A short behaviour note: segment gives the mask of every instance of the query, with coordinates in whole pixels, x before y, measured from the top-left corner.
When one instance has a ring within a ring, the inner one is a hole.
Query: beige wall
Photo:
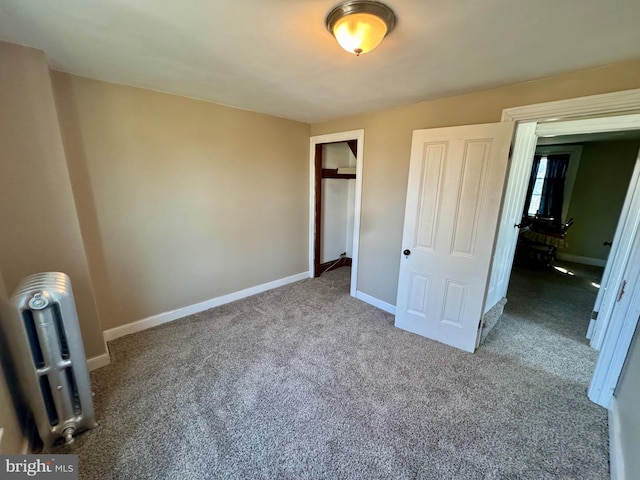
[[[20,279],[27,275],[44,271],[61,271],[69,274],[73,286],[86,353],[89,358],[105,352],[85,253],[83,245],[64,153],[46,58],[40,51],[0,42],[0,156],[0,224],[2,231],[0,238],[0,266],[8,291],[12,292]]]
[[[17,388],[15,379],[7,375],[7,368],[6,361],[4,357],[5,352],[3,348],[7,339],[3,338],[0,342],[0,347],[2,350],[0,353],[0,359],[3,363],[0,369],[0,428],[4,428],[0,446],[0,454],[8,454],[23,453],[24,443],[24,438],[18,417],[11,394],[12,391]],[[0,326],[4,320],[5,310],[7,306],[8,294],[1,271],[0,274]]]
[[[3,370],[0,370],[0,428],[3,428],[3,434],[0,443],[0,454],[15,454],[22,453],[25,446],[25,438],[22,432],[21,428],[10,393],[10,389],[16,388],[11,381],[11,387]]]
[[[508,107],[640,87],[640,60],[480,92],[344,118],[310,126],[300,123],[170,95],[52,72],[54,91],[72,186],[99,313],[105,329],[307,270],[308,220],[308,136],[365,128],[359,291],[395,305],[411,135],[414,129],[499,121],[503,109]],[[46,63],[41,53],[12,46],[15,51],[30,52],[33,72],[20,65],[26,77],[19,81],[20,73],[2,74],[14,84],[3,90],[8,102],[17,106],[22,98],[48,113],[27,125],[14,122],[1,133],[32,138],[32,132],[51,136],[46,165],[23,163],[0,182],[36,186],[46,178],[52,186],[49,168],[60,174],[62,159],[51,103]],[[29,195],[26,210],[13,208],[21,203],[24,189],[13,188],[12,197],[0,211],[7,221],[39,214],[38,202]],[[52,235],[31,235],[59,246],[73,245],[56,259],[58,264],[69,264],[68,253],[78,249],[77,228],[72,226]],[[35,240],[20,243],[23,233],[0,241],[5,259],[28,258],[26,262],[44,270],[44,263],[23,255]],[[95,313],[88,312],[83,330],[94,352],[100,350],[99,328]],[[92,305],[87,269],[79,265],[74,288],[89,295],[77,295]],[[67,186],[53,196],[53,207],[61,203],[66,216],[76,216]],[[4,273],[10,288],[24,272],[9,259]],[[66,224],[50,217],[29,227],[33,231]],[[84,265],[84,253],[80,247],[75,263]],[[8,157],[21,158],[14,150]]]
[[[604,260],[608,257],[610,248],[603,245],[604,240],[612,242],[640,146],[640,141],[615,141],[613,142],[592,142],[584,144],[572,196],[569,205],[568,218],[573,218],[575,223],[567,233],[568,247],[562,253]]]
[[[412,131],[417,129],[500,121],[503,108],[635,88],[640,88],[640,60],[543,79],[480,92],[359,115],[313,125],[310,134],[318,135],[365,128],[363,187],[358,290],[389,303],[395,304],[401,245],[401,240]]]
[[[615,393],[620,423],[620,444],[624,461],[624,467],[626,474],[624,478],[633,479],[640,471],[640,457],[637,452],[640,444],[640,410],[638,406],[640,395],[640,333],[637,329],[631,345],[619,383]]]
[[[308,270],[308,174],[309,125],[152,91],[106,83],[52,71],[52,77],[74,191],[103,326],[107,329]]]

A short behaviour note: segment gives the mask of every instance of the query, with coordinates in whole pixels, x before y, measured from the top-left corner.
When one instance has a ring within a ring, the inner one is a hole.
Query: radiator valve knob
[[[74,440],[73,434],[75,430],[75,428],[71,427],[69,427],[64,430],[63,434],[65,439],[66,444],[71,444],[75,441]]]

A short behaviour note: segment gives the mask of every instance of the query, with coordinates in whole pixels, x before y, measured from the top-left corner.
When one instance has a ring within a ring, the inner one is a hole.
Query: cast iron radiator
[[[22,280],[11,297],[12,315],[6,326],[11,353],[19,379],[22,394],[27,402],[45,449],[49,447],[60,437],[64,437],[67,443],[72,443],[74,432],[95,427],[90,380],[70,280],[66,274],[57,272],[46,272],[28,276]]]

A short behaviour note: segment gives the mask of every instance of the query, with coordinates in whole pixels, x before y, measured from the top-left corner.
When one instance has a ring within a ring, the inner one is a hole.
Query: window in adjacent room
[[[542,156],[537,163],[537,171],[531,174],[535,174],[535,178],[530,199],[529,200],[529,206],[527,214],[530,216],[535,216],[538,212],[540,206],[542,195],[542,191],[547,169],[547,156]]]
[[[566,220],[574,183],[577,173],[582,146],[578,145],[539,145],[534,158],[523,212],[523,220],[525,224],[534,217],[546,218],[558,224]]]

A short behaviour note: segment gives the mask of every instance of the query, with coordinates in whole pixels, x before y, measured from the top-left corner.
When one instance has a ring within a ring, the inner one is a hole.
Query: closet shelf
[[[347,179],[354,179],[356,178],[356,174],[338,174],[338,169],[327,169],[323,168],[322,171],[322,178],[326,178]]]

